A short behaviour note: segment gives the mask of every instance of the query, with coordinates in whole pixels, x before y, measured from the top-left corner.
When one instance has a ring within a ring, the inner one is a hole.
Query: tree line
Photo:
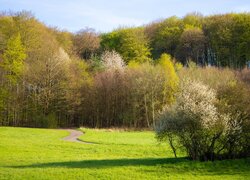
[[[155,127],[158,113],[166,105],[172,105],[175,101],[175,96],[179,88],[179,82],[185,71],[184,65],[193,65],[192,61],[202,66],[211,65],[223,67],[243,68],[249,59],[250,18],[249,13],[217,15],[206,17],[199,14],[189,14],[182,18],[173,17],[141,27],[131,28],[120,28],[108,33],[98,33],[89,28],[81,30],[76,33],[72,33],[47,26],[39,21],[29,12],[24,11],[16,13],[0,13],[0,125],[39,127],[64,127],[73,126],[106,127],[116,126],[121,127]]]
[[[162,20],[151,23],[142,27],[134,28],[123,28],[115,30],[109,33],[103,34],[101,44],[102,48],[107,49],[114,49],[122,55],[126,61],[131,60],[147,61],[150,58],[157,59],[164,53],[169,54],[183,64],[186,65],[189,60],[191,60],[202,66],[210,65],[220,67],[227,67],[240,69],[246,66],[246,64],[250,59],[250,55],[248,50],[250,47],[250,13],[213,15],[211,16],[204,16],[198,13],[191,13],[181,18],[175,16]]]

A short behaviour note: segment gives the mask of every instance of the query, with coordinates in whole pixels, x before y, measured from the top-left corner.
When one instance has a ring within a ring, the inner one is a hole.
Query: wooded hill
[[[108,33],[98,33],[91,29],[84,29],[76,33],[72,33],[47,26],[39,21],[29,12],[19,12],[17,13],[1,13],[0,18],[0,125],[15,126],[48,127],[80,126],[101,127],[119,126],[134,127],[150,127],[155,126],[155,120],[158,112],[166,105],[172,104],[175,100],[179,82],[182,77],[193,73],[186,73],[187,69],[181,66],[186,65],[193,66],[197,64],[204,67],[210,65],[220,67],[228,67],[236,69],[242,69],[250,59],[250,13],[216,15],[205,17],[198,13],[189,14],[182,18],[175,17],[175,16],[140,27],[120,28]],[[229,70],[207,69],[197,69],[205,74],[209,72],[214,74],[213,78],[222,81],[227,76],[235,78],[234,73]]]

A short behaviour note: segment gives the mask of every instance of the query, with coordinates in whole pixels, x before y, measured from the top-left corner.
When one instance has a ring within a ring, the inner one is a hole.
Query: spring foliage
[[[194,160],[211,160],[225,158],[245,157],[250,155],[247,149],[249,147],[249,135],[248,131],[249,127],[249,115],[248,111],[249,105],[245,105],[249,100],[249,98],[245,96],[248,91],[243,85],[238,90],[239,84],[235,87],[235,83],[226,85],[220,87],[220,90],[217,91],[202,83],[192,80],[184,80],[181,84],[181,89],[177,96],[176,103],[169,108],[165,108],[158,117],[158,123],[156,129],[157,136],[159,140],[169,142],[176,157],[179,148],[184,149],[189,157]],[[236,98],[235,93],[240,93],[240,97]],[[228,94],[231,97],[227,97]]]
[[[24,65],[24,59],[26,58],[25,49],[22,44],[20,34],[17,35],[12,37],[7,41],[6,49],[3,54],[3,60],[0,65],[3,70],[5,71],[5,75],[8,80],[12,83],[16,83],[18,78],[20,77],[23,71]]]
[[[223,126],[222,116],[226,120],[229,131],[223,131],[219,139],[225,143],[225,147],[219,154],[229,154],[233,157],[246,153],[248,146],[238,145],[247,139],[248,110],[247,91],[249,82],[248,73],[234,72],[233,70],[213,67],[204,67],[208,65],[212,66],[240,68],[244,67],[249,58],[249,13],[217,15],[206,17],[199,14],[189,14],[183,18],[173,17],[136,28],[120,28],[108,33],[97,33],[92,29],[86,29],[74,34],[54,28],[49,27],[38,21],[30,12],[24,12],[0,14],[0,125],[42,127],[61,127],[78,126],[101,127],[122,127],[151,128],[157,125],[157,114],[165,107],[172,108],[180,105],[180,87],[184,93],[182,103],[185,108],[185,113],[193,112],[185,115],[194,123],[198,119],[200,123],[198,134],[205,142],[203,130],[209,139]],[[195,83],[191,86],[180,86],[180,81],[188,76]],[[203,152],[207,152],[207,142],[203,144],[197,139],[200,148],[198,159]],[[219,129],[214,129],[212,133],[206,129],[213,129],[215,123]],[[241,74],[239,80],[234,74]],[[227,86],[231,83],[237,86]],[[192,96],[186,96],[188,91]],[[214,147],[218,148],[216,142]],[[186,100],[190,104],[185,104]],[[220,126],[216,122],[221,122]]]

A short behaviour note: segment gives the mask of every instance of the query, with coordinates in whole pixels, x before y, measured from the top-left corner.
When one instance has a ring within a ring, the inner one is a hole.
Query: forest
[[[167,0],[97,1],[77,0],[73,1],[61,0],[43,1],[21,0],[0,0],[0,179],[89,179],[203,179],[250,179],[250,0],[233,1],[177,1]]]
[[[249,95],[250,73],[248,69],[250,60],[250,13],[224,14],[207,16],[197,13],[191,13],[181,18],[175,16],[149,23],[140,27],[121,27],[110,32],[100,33],[90,28],[86,28],[74,33],[48,26],[38,20],[29,11],[0,13],[0,126],[9,126],[40,127],[50,128],[63,127],[77,127],[81,126],[102,128],[109,127],[158,128],[158,122],[167,107],[183,102],[178,95],[182,87],[194,94],[201,93],[200,99],[208,99],[207,103],[212,103],[211,107],[215,108],[217,113],[235,121],[235,127],[239,124],[246,123],[243,128],[249,128],[250,110],[250,99]],[[206,107],[201,106],[198,111],[208,117],[213,116]],[[190,81],[198,89],[193,89],[187,85],[186,81]],[[203,96],[202,91],[209,92],[212,91],[209,98]]]

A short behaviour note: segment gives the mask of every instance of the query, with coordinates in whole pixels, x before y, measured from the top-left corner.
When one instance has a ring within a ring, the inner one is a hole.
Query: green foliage
[[[250,100],[249,96],[250,90],[244,83],[240,82],[234,82],[220,87],[218,91],[218,97],[219,101],[218,104],[218,108],[221,113],[228,114],[227,132],[222,142],[225,147],[224,151],[229,158],[233,158],[241,156],[250,156],[249,150],[250,138],[249,129],[250,131]]]
[[[150,47],[153,58],[155,59],[159,58],[162,53],[167,53],[184,64],[190,59],[194,60],[198,64],[203,65],[212,65],[222,67],[243,68],[249,59],[249,51],[246,50],[250,48],[249,41],[249,28],[250,18],[249,13],[234,14],[214,15],[205,17],[200,14],[191,13],[187,15],[183,18],[171,17],[162,21],[153,23],[145,27],[145,33],[150,40]]]
[[[150,61],[150,53],[147,40],[142,29],[140,28],[129,28],[127,29],[119,29],[110,33],[102,35],[102,38],[101,45],[103,49],[114,50],[118,52],[122,56],[126,63],[128,63],[131,61],[135,61],[141,63],[145,62]]]
[[[82,115],[82,110],[81,106],[83,106],[86,100],[85,97],[90,96],[87,94],[93,83],[93,78],[88,71],[89,67],[87,63],[81,60],[77,59],[72,59],[74,60],[70,60],[67,70],[67,79],[64,83],[64,88],[65,92],[64,97],[66,100],[65,104],[62,106],[67,109],[63,112],[67,115],[72,116],[75,114]],[[67,127],[68,123],[72,123],[71,126],[74,124],[74,125],[79,126],[80,122],[79,121],[75,121],[74,123],[70,122],[64,123]],[[69,119],[72,121],[75,119]]]
[[[167,104],[169,104],[173,103],[175,99],[175,95],[178,90],[179,82],[179,78],[176,73],[173,62],[172,63],[171,56],[167,54],[162,54],[159,60],[159,65],[163,68],[165,79],[165,86],[163,94],[164,94],[164,98],[163,102]]]
[[[0,19],[0,25],[1,23],[0,30],[0,52],[4,51],[4,50],[6,47],[7,42],[10,37],[14,34],[16,33],[16,29],[13,27],[15,27],[15,23],[12,17],[6,16],[1,16]]]
[[[173,106],[165,108],[158,118],[158,124],[156,130],[158,139],[164,141],[169,141],[175,155],[177,154],[178,149],[184,147],[189,157],[194,160],[209,160],[230,158],[249,157],[249,130],[250,110],[249,87],[245,84],[236,79],[233,73],[227,70],[209,69],[189,69],[189,74],[182,75],[181,90],[178,94],[176,102]],[[204,82],[206,85],[191,80],[185,81],[185,78],[192,78]],[[203,74],[199,76],[198,72]],[[210,89],[211,86],[215,89]],[[196,72],[195,75],[191,73]]]
[[[139,63],[133,60],[134,61],[130,61],[128,65],[129,68],[137,68],[141,65]]]
[[[216,90],[223,86],[236,81],[234,71],[228,69],[202,68],[198,66],[215,65],[221,67],[227,66],[237,68],[243,68],[250,57],[249,48],[249,13],[203,16],[197,13],[191,13],[182,18],[173,17],[138,28],[125,28],[117,29],[109,33],[99,34],[92,29],[84,29],[75,34],[48,27],[36,19],[30,12],[23,11],[16,13],[3,13],[0,17],[0,106],[1,125],[25,126],[40,126],[51,113],[55,117],[51,119],[53,127],[54,119],[57,119],[58,126],[73,126],[86,125],[92,127],[126,126],[133,127],[154,127],[157,113],[165,104],[169,105],[175,102],[175,96],[178,91],[179,79],[186,77],[203,83]],[[114,54],[105,59],[102,55],[105,50],[118,52],[122,58]],[[243,81],[248,83],[248,74],[242,74]],[[195,61],[191,64],[189,60]]]
[[[185,64],[186,64],[188,60],[192,59],[195,60],[196,64],[205,64],[205,60],[204,56],[206,44],[206,37],[205,37],[203,32],[200,28],[194,27],[190,26],[192,27],[186,27],[183,32],[180,38],[180,42],[179,43],[177,53],[178,51],[178,55],[175,55],[184,61],[181,61]]]
[[[3,60],[0,66],[4,70],[6,74],[5,75],[6,77],[10,82],[15,84],[17,81],[17,80],[21,75],[23,71],[24,66],[24,62],[23,62],[26,57],[25,50],[23,46],[22,47],[21,37],[19,33],[17,36],[13,37],[8,40],[6,49],[3,54]]]
[[[183,30],[183,24],[182,20],[174,16],[167,19],[160,23],[159,27],[156,31],[155,37],[150,41],[152,41],[151,45],[153,57],[155,58],[159,58],[160,55],[164,53],[167,53],[174,57],[175,53],[179,40],[180,37]]]
[[[185,25],[191,27],[197,27],[201,28],[202,27],[203,19],[204,18],[202,14],[198,13],[190,13],[186,15],[183,19]]]
[[[232,36],[234,44],[234,49],[233,53],[236,53],[232,55],[235,56],[236,61],[234,66],[239,67],[243,67],[245,66],[247,61],[249,61],[250,57],[249,49],[250,47],[250,15],[249,13],[247,14],[236,14],[234,15],[233,34]]]
[[[24,60],[26,57],[25,50],[22,44],[20,34],[13,36],[7,41],[5,50],[3,51],[2,58],[0,53],[0,108],[0,124],[4,124],[5,119],[10,118],[8,119],[13,119],[14,115],[13,111],[16,107],[16,101],[18,100],[19,94],[18,96],[19,87],[18,83],[20,83],[21,78],[23,74],[24,64]],[[8,117],[4,116],[4,113],[8,113]],[[16,124],[15,122],[12,124]],[[6,108],[11,107],[8,109]]]
[[[249,53],[245,50],[250,47],[249,40],[250,37],[249,32],[250,15],[248,13],[242,14],[235,14],[217,15],[206,18],[204,23],[203,30],[205,34],[209,40],[210,47],[210,51],[213,51],[215,64],[218,66],[238,68],[244,67],[246,63],[249,59]]]
[[[54,29],[53,32],[55,35],[58,42],[61,46],[68,54],[72,54],[73,53],[73,49],[72,34],[70,32],[64,31],[60,31],[56,29]]]

